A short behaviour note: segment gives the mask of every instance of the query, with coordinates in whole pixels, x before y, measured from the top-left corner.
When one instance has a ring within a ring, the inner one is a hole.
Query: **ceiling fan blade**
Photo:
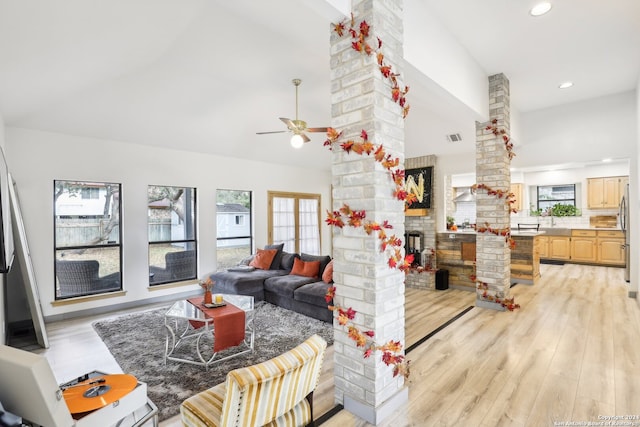
[[[296,128],[296,127],[292,120],[287,118],[283,118],[282,117],[278,118],[290,129],[292,129]]]
[[[265,134],[269,134],[282,133],[286,133],[289,131],[268,131],[266,132],[256,132],[256,134],[260,135]]]
[[[303,140],[305,143],[310,141],[310,139],[306,134],[302,133],[299,134],[302,136]]]
[[[324,127],[326,128],[307,128],[306,131],[309,132],[321,132],[326,133],[328,130],[328,128]]]

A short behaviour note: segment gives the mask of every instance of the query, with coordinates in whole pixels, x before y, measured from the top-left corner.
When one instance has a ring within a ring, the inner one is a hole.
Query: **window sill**
[[[112,292],[102,294],[76,297],[53,301],[51,304],[54,307],[63,306],[93,301],[110,298],[117,297],[126,296],[127,292],[123,290],[122,291]]]
[[[196,279],[190,279],[188,280],[182,281],[163,284],[155,285],[150,285],[146,288],[150,291],[154,291],[158,290],[169,289],[178,287],[182,287],[190,285],[198,284],[198,280]]]

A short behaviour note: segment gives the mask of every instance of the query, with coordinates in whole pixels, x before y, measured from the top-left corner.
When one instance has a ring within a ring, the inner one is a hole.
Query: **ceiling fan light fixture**
[[[302,147],[304,143],[304,140],[302,136],[298,134],[294,134],[291,138],[290,142],[292,147],[298,149]]]
[[[531,8],[529,13],[533,16],[535,17],[543,15],[550,11],[552,7],[551,3],[547,1],[542,2],[536,4],[536,5]]]

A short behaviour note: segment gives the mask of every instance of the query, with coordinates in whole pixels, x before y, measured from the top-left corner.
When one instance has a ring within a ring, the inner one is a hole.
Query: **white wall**
[[[191,289],[196,290],[198,285],[150,291],[148,285],[147,185],[169,185],[197,187],[198,194],[199,275],[215,270],[216,222],[215,208],[217,188],[253,190],[255,246],[261,248],[267,243],[267,190],[318,193],[322,196],[321,213],[330,209],[330,173],[188,152],[17,128],[6,128],[6,142],[11,171],[15,179],[24,218],[24,222],[45,318],[75,311],[163,296]],[[50,304],[54,299],[53,183],[55,179],[83,180],[122,183],[123,281],[126,296],[109,298],[88,302],[54,307]],[[322,252],[330,255],[331,235],[328,226],[321,226]]]
[[[426,75],[430,79],[486,120],[489,116],[488,87],[488,76],[465,49],[435,17],[428,7],[418,0],[404,1],[404,56],[405,60]]]
[[[5,293],[5,280],[4,276],[0,276],[0,344],[5,344],[6,340],[5,331],[6,325],[5,318],[6,320],[4,295]],[[4,120],[2,114],[0,114],[0,147],[4,151],[6,156],[5,141],[5,129]]]
[[[636,213],[631,215],[630,222],[631,239],[630,254],[631,265],[630,276],[631,281],[629,289],[632,294],[636,292],[636,300],[640,306],[640,298],[637,294],[640,287],[640,266],[638,262],[640,259],[640,214],[640,175],[640,78],[639,74],[636,89],[636,139],[635,150],[631,156],[630,199],[630,203],[631,211]]]
[[[516,141],[514,148],[516,155],[512,162],[512,167],[519,167],[535,165],[549,165],[561,163],[592,161],[608,157],[629,159],[635,150],[637,122],[636,96],[634,91],[623,93],[521,114],[521,130],[520,141]]]

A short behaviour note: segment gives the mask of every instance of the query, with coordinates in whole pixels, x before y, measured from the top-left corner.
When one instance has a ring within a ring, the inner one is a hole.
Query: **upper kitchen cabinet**
[[[588,178],[587,181],[588,205],[588,209],[614,209],[618,208],[624,190],[624,186],[628,183],[628,176],[616,176],[612,177]]]
[[[511,208],[517,210],[515,211],[519,211],[522,210],[523,202],[522,204],[523,190],[523,184],[521,183],[511,183],[510,186],[510,192],[514,194],[515,198],[515,202],[511,205]]]

